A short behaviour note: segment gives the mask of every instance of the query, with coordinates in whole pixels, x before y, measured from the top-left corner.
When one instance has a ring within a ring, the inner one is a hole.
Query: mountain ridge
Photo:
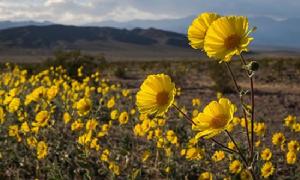
[[[131,30],[114,28],[112,27],[88,27],[64,25],[53,25],[37,26],[34,25],[30,26],[18,27],[0,30],[0,45],[3,47],[37,48],[54,48],[61,45],[65,45],[65,46],[78,44],[80,47],[80,41],[84,41],[86,43],[92,42],[97,42],[102,43],[104,47],[106,43],[107,44],[114,42],[120,42],[130,44],[151,46],[152,45],[158,45],[173,46],[177,47],[184,48],[188,47],[188,42],[186,36],[178,33],[155,29],[154,28],[144,29],[136,28]]]

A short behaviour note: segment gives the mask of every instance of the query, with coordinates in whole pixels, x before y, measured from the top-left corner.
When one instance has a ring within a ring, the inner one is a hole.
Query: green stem
[[[244,106],[243,94],[241,94],[241,90],[237,83],[237,81],[234,74],[233,73],[233,72],[228,62],[225,63],[227,68],[230,73],[232,79],[235,85],[236,90],[240,98],[240,101],[242,108],[245,120],[245,126],[246,130],[247,138],[249,148],[249,152],[251,155],[252,145],[252,144],[250,140],[249,133],[248,124],[247,115],[246,111],[243,106]]]
[[[226,150],[227,152],[234,153],[240,154],[238,152],[234,150],[227,147],[219,142],[213,138],[210,138],[211,142],[212,141],[223,148],[225,150]]]
[[[181,110],[180,110],[179,106],[178,108],[175,104],[172,104],[178,112],[182,114],[185,118],[187,120],[193,124],[194,125],[196,125],[194,121],[190,118]]]
[[[251,94],[251,144],[252,146],[251,150],[251,154],[250,159],[253,159],[254,153],[254,115],[255,117],[254,111],[255,107],[254,94],[254,87],[253,76],[252,76],[250,71],[247,71],[248,76],[250,80]],[[243,54],[240,54],[240,58],[243,64],[246,65],[246,62],[243,56],[241,55]]]

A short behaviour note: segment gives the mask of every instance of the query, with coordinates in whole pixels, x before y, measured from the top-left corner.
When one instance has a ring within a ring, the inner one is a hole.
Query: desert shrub
[[[128,78],[127,77],[127,72],[126,74],[127,69],[123,67],[116,67],[114,71],[114,75],[119,78],[124,79]]]
[[[98,57],[96,56],[86,55],[81,53],[81,51],[73,50],[75,51],[63,51],[59,50],[54,53],[54,57],[53,58],[49,58],[44,65],[46,69],[47,68],[52,66],[55,67],[61,66],[66,67],[67,74],[73,78],[79,79],[77,69],[84,65],[85,69],[83,72],[83,75],[88,75],[92,73],[97,68],[100,70],[104,69],[107,67],[107,63],[104,57],[102,56]]]

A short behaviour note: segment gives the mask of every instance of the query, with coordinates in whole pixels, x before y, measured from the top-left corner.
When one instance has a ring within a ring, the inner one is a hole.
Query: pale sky
[[[205,11],[214,11],[223,14],[236,14],[250,16],[262,16],[271,17],[277,19],[284,19],[292,17],[300,17],[300,0],[0,0],[0,20],[24,21],[22,20],[48,21],[67,24],[74,24],[78,25],[87,23],[107,20],[124,21],[139,19],[152,19],[181,18],[191,15],[195,15]]]

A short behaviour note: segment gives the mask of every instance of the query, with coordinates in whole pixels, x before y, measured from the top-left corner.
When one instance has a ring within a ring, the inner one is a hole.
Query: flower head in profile
[[[250,32],[248,28],[248,18],[241,16],[226,16],[216,19],[211,25],[208,29],[204,41],[204,49],[207,54],[210,58],[214,58],[218,60],[227,62],[231,60],[232,56],[237,55],[244,51],[248,51],[248,46],[253,39],[253,38],[249,37]]]
[[[188,39],[190,42],[191,47],[195,49],[203,49],[204,41],[205,36],[208,29],[212,22],[219,18],[220,16],[219,14],[206,12],[201,14],[197,17],[197,18],[193,20],[192,24],[189,26],[188,31]]]
[[[210,172],[203,172],[203,174],[202,172],[198,178],[198,180],[212,180],[213,178],[213,174]]]
[[[37,158],[39,159],[43,159],[47,156],[48,152],[48,148],[47,144],[43,141],[39,141],[41,142],[38,142],[37,147]]]
[[[49,111],[41,111],[37,113],[35,117],[35,121],[37,122],[33,122],[33,126],[44,127],[48,124],[48,119],[49,121],[50,116],[48,112]]]
[[[149,75],[146,79],[141,86],[139,91],[136,96],[136,104],[139,110],[142,114],[152,114],[157,113],[157,115],[161,115],[167,111],[168,109],[172,104],[174,100],[175,92],[176,92],[175,85],[171,80],[171,79],[168,75],[162,74],[159,74],[155,75]]]
[[[207,105],[202,113],[199,113],[197,117],[193,119],[194,125],[193,123],[192,129],[195,131],[200,131],[196,136],[196,138],[200,138],[202,137],[206,138],[210,138],[218,134],[224,130],[225,130],[232,120],[236,109],[235,105],[232,104],[229,100],[225,98],[221,98],[217,103],[217,101],[213,101]]]
[[[215,152],[212,157],[212,159],[214,162],[218,162],[223,160],[225,158],[225,154],[224,151],[220,150],[221,151],[215,151]]]
[[[288,127],[292,127],[296,122],[296,116],[288,115],[284,120],[284,125]]]

